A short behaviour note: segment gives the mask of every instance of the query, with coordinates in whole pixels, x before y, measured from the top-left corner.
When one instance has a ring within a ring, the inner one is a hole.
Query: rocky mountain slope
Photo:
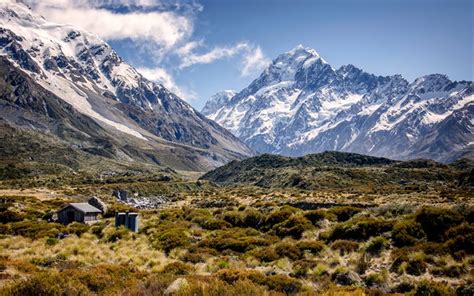
[[[447,162],[463,157],[474,157],[474,106],[473,83],[466,81],[451,81],[445,75],[435,74],[421,77],[410,83],[399,75],[389,76],[378,76],[367,73],[351,64],[335,69],[312,49],[299,46],[278,56],[264,72],[246,88],[229,99],[223,100],[211,99],[205,110],[205,114],[229,130],[257,151],[294,156],[330,150],[353,152],[398,159],[428,158]]]
[[[110,46],[98,37],[70,26],[52,23],[35,14],[25,5],[11,1],[1,1],[0,6],[0,117],[1,123],[16,129],[28,130],[50,135],[54,140],[89,153],[121,161],[151,163],[186,170],[204,170],[221,165],[231,160],[249,156],[254,152],[227,131],[195,110],[188,104],[165,88],[146,79],[132,67],[124,62]]]

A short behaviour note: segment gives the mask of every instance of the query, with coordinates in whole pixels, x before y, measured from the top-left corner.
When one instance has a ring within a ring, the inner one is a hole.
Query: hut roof
[[[103,212],[99,209],[87,203],[71,203],[62,209],[61,210],[61,211],[69,206],[71,206],[80,211],[84,213],[99,213]]]

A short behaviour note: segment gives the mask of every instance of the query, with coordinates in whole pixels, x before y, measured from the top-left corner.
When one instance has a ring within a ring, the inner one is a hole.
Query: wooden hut
[[[71,203],[58,211],[58,221],[63,224],[68,224],[73,222],[88,223],[93,223],[98,221],[98,214],[102,213],[99,209],[87,203]]]

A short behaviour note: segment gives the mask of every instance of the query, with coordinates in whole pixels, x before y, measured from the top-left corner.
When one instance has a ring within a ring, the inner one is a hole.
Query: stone
[[[165,296],[171,296],[173,295],[183,288],[187,287],[189,285],[187,280],[184,278],[178,278],[168,286],[164,293]]]
[[[107,206],[102,200],[97,197],[93,196],[88,200],[88,204],[92,205],[93,206],[102,211],[102,215],[103,214],[107,213]]]

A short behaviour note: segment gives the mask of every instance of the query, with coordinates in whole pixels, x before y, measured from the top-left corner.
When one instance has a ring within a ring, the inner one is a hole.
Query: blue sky
[[[473,80],[473,1],[469,0],[285,0],[214,0],[210,1],[186,0],[161,1],[157,0],[105,0],[101,1],[43,0],[36,8],[48,18],[59,21],[69,20],[76,25],[95,32],[110,43],[125,60],[141,70],[145,76],[163,83],[200,110],[209,96],[221,90],[230,89],[240,90],[249,84],[274,57],[300,44],[313,48],[327,61],[335,67],[351,63],[371,73],[382,75],[401,74],[410,81],[419,76],[432,73],[443,73],[455,80]],[[118,33],[102,23],[70,17],[63,12],[58,20],[58,14],[51,13],[55,9],[73,13],[76,9],[100,11],[113,24],[118,14],[127,15],[127,28]]]

